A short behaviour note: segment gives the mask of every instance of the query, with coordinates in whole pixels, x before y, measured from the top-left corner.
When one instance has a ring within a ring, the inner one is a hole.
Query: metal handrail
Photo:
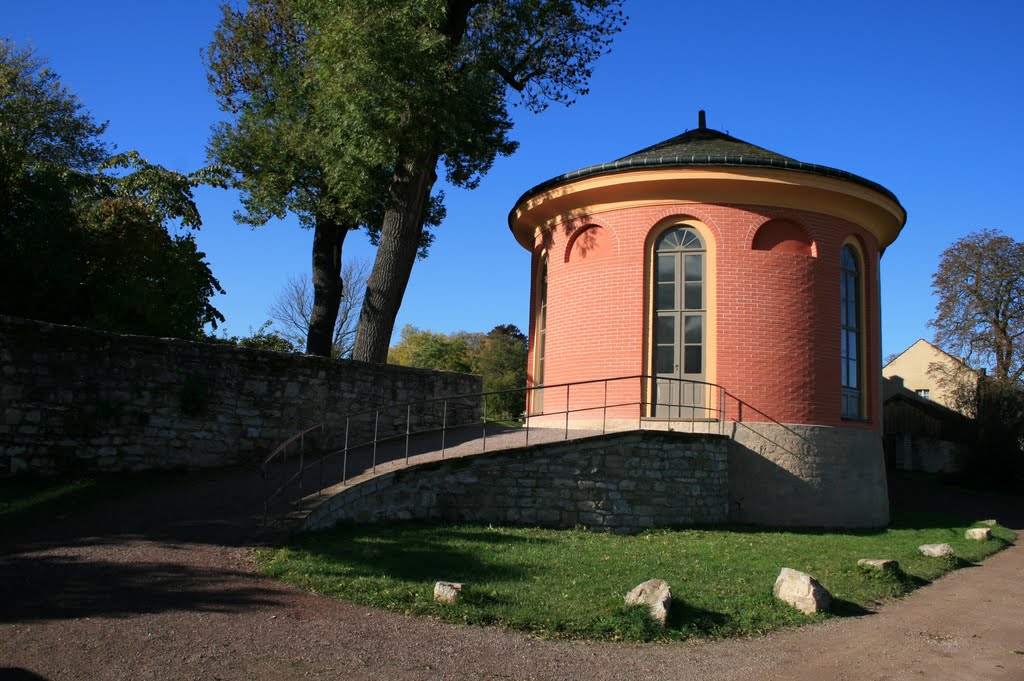
[[[456,429],[481,426],[481,452],[487,452],[488,398],[521,393],[528,397],[536,391],[565,391],[565,408],[531,414],[527,412],[512,420],[523,420],[525,428],[525,445],[529,444],[532,420],[549,420],[564,414],[563,439],[569,439],[570,415],[601,410],[601,434],[607,432],[608,410],[636,405],[640,407],[637,422],[638,429],[642,429],[644,421],[657,422],[662,418],[646,416],[647,411],[656,411],[658,406],[667,406],[679,412],[663,420],[668,423],[719,423],[719,434],[723,434],[727,415],[727,399],[732,398],[737,404],[734,421],[743,421],[743,406],[751,407],[720,385],[710,382],[641,374],[624,376],[432,398],[382,406],[352,413],[344,417],[344,446],[322,450],[314,463],[305,465],[304,436],[318,429],[327,433],[326,423],[319,423],[291,436],[263,460],[265,488],[264,514],[267,514],[270,501],[283,493],[291,485],[297,482],[301,492],[303,476],[313,467],[319,465],[320,475],[319,491],[323,491],[324,471],[327,460],[338,455],[342,457],[340,481],[346,485],[349,478],[349,451],[372,448],[371,462],[367,469],[377,472],[379,445],[404,438],[404,460],[410,464],[410,438],[441,432],[440,457],[445,458],[448,433]],[[691,396],[700,389],[704,404],[684,404],[647,400],[652,381],[667,381],[682,386],[691,386]],[[299,469],[272,492],[267,492],[269,465],[279,458],[286,466],[289,447],[298,440],[300,444]],[[609,404],[608,384],[624,381],[640,381],[641,393],[639,399]],[[441,403],[440,427],[427,427],[421,430],[413,430],[413,414],[423,417],[413,408]],[[594,405],[573,408],[570,399],[573,389],[578,396],[580,387],[603,384],[603,397]],[[352,443],[353,423],[373,415],[373,435],[371,439]],[[381,414],[405,412],[404,427],[398,427],[393,434],[381,434]],[[448,422],[451,404],[464,407],[479,415],[479,420]],[[756,408],[752,410],[770,422],[779,423]],[[717,394],[717,404],[713,406],[708,398]],[[403,459],[401,454],[388,462]],[[544,401],[549,405],[553,399],[549,398]],[[683,410],[689,410],[688,418]]]

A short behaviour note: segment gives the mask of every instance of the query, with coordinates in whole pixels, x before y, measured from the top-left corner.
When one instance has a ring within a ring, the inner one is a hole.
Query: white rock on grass
[[[954,555],[954,550],[950,544],[946,543],[941,543],[939,544],[927,544],[919,546],[919,551],[924,555],[932,557],[944,557]]]
[[[998,524],[997,520],[993,519],[988,519],[980,521],[980,524],[988,525],[989,526],[994,526],[998,525]]]
[[[649,605],[651,618],[658,622],[662,627],[666,626],[668,613],[672,603],[671,589],[668,583],[660,579],[651,579],[635,587],[630,593],[625,596],[625,604],[630,605]]]
[[[820,583],[808,574],[789,568],[782,568],[773,588],[773,595],[804,613],[809,615],[829,608],[831,604],[831,595]]]
[[[858,566],[870,568],[883,572],[900,572],[900,567],[898,561],[891,559],[862,559],[858,560]]]
[[[463,583],[448,582],[438,581],[434,587],[434,598],[436,602],[444,604],[454,604],[459,600],[462,591],[464,587]]]
[[[982,528],[976,528],[968,529],[965,533],[965,539],[984,541],[992,538],[991,528],[987,527]]]

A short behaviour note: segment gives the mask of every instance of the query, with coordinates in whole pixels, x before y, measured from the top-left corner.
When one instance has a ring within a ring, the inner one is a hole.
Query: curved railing
[[[708,382],[643,375],[637,375],[426,399],[384,406],[349,414],[331,430],[326,423],[317,423],[288,438],[262,461],[265,516],[273,499],[285,496],[293,486],[301,493],[308,485],[322,491],[328,484],[345,483],[355,475],[377,470],[378,465],[404,459],[406,466],[412,457],[429,453],[442,459],[455,449],[459,456],[542,442],[630,429],[653,428],[724,434],[728,393],[722,386]],[[527,404],[529,411],[515,415],[505,413],[513,397]],[[730,420],[742,420],[742,403],[737,400],[738,407]],[[298,466],[293,470],[286,465],[290,456],[297,456]],[[315,439],[311,454],[307,441]]]

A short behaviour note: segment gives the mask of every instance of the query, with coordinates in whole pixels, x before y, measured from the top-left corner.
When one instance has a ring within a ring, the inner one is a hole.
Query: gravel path
[[[15,679],[504,679],[1009,679],[1024,680],[1024,546],[1016,545],[975,567],[961,570],[870,615],[785,631],[757,639],[648,645],[543,642],[501,629],[451,626],[424,619],[414,619],[315,596],[255,575],[248,546],[261,539],[255,514],[260,500],[257,476],[241,473],[129,501],[52,526],[0,552],[0,680]],[[1024,528],[1024,508],[1018,499],[933,493],[907,485],[896,491],[906,503],[962,511],[972,518],[995,517],[1017,530]]]

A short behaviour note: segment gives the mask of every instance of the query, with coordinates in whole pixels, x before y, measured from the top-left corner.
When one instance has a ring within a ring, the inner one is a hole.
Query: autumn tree
[[[224,319],[209,301],[221,289],[189,231],[201,225],[191,189],[212,179],[207,169],[187,176],[144,161],[135,152],[117,153],[101,139],[107,124],[96,122],[44,61],[7,40],[0,43],[0,313],[132,333],[201,338],[204,326]],[[170,223],[179,223],[186,232],[173,235],[167,230]]]
[[[1020,381],[1024,370],[1024,256],[1024,244],[996,230],[984,229],[970,234],[958,240],[943,252],[938,269],[933,278],[932,288],[938,300],[936,316],[929,324],[935,329],[935,343],[952,354],[963,357],[970,366],[988,368],[991,378],[998,380]]]
[[[929,323],[935,330],[936,343],[965,359],[966,364],[981,370],[977,372],[966,367],[941,376],[966,413],[973,417],[975,426],[971,460],[974,477],[987,484],[1006,486],[1018,481],[1024,468],[1024,452],[1020,449],[1024,436],[1024,357],[1024,244],[996,230],[986,229],[969,234],[955,242],[943,252],[938,269],[933,278],[933,289],[938,299],[936,317]]]
[[[448,334],[422,330],[407,324],[402,330],[400,341],[390,348],[388,359],[389,363],[439,370],[478,374],[483,376],[483,391],[502,393],[488,397],[488,415],[505,418],[519,416],[525,408],[527,349],[527,338],[514,324],[496,326],[487,334],[461,331]]]

